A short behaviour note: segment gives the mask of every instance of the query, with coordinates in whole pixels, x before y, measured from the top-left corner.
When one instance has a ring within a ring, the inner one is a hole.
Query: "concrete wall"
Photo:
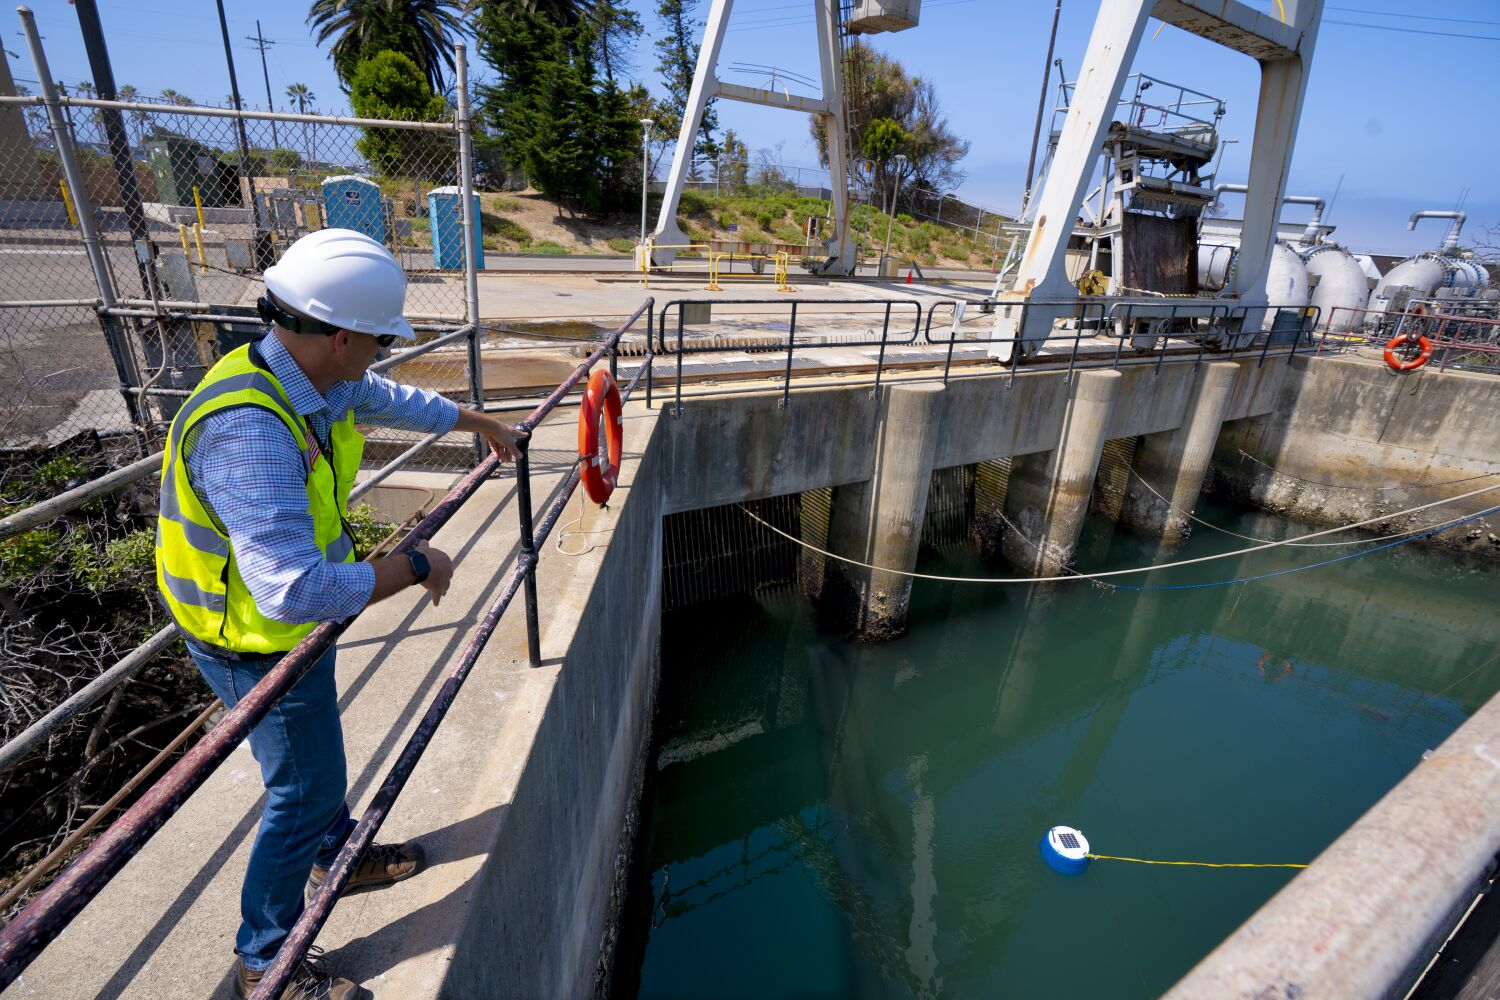
[[[680,417],[663,416],[665,512],[671,513],[864,481],[872,476],[878,403],[867,386],[794,392],[786,409],[776,394],[712,397],[690,400]],[[933,467],[943,468],[1047,451],[1058,445],[1070,390],[1066,372],[1050,371],[1009,375],[951,381],[943,396],[943,433]],[[1122,369],[1123,384],[1106,437],[1116,439],[1177,428],[1192,395],[1197,366],[1192,364],[1134,365]],[[1229,413],[1230,420],[1263,414],[1281,402],[1283,385],[1289,373],[1285,358],[1259,363],[1242,360]]]
[[[630,448],[641,448],[639,463],[612,500],[613,530],[600,552],[597,572],[576,572],[567,590],[542,600],[544,671],[555,671],[555,682],[534,736],[529,735],[510,765],[523,769],[502,828],[471,891],[474,899],[440,991],[443,997],[579,997],[591,995],[611,955],[614,910],[620,905],[654,706],[660,615],[662,492],[654,416],[628,422]],[[549,543],[542,562],[564,559]]]
[[[1378,361],[1349,357],[1301,357],[1294,359],[1274,403],[1258,416],[1226,423],[1216,451],[1213,489],[1231,498],[1296,518],[1322,524],[1350,523],[1500,482],[1475,477],[1500,472],[1500,435],[1495,426],[1500,410],[1500,380],[1492,376],[1424,369],[1398,376]],[[1500,517],[1493,517],[1445,532],[1434,540],[1450,548],[1500,556]],[[1500,490],[1376,527],[1386,531],[1405,530],[1500,504]],[[1417,484],[1414,488],[1389,489],[1404,484]]]

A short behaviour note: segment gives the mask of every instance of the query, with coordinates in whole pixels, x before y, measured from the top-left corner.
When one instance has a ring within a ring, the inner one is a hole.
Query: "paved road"
[[[97,291],[82,245],[62,237],[47,243],[0,243],[0,300],[93,297]],[[488,254],[485,261],[484,273],[632,273],[635,267],[630,257],[579,255],[508,255]],[[212,271],[196,276],[202,301],[237,302],[252,282],[248,278]],[[111,240],[106,247],[120,290],[136,293],[134,256],[130,247]],[[926,276],[960,281],[976,288],[988,289],[993,279],[985,272],[951,269],[927,269]],[[431,255],[424,252],[402,254],[408,267],[424,270],[431,267]],[[430,312],[441,312],[441,302],[432,302]],[[874,276],[868,267],[858,276],[867,278]],[[210,249],[210,260],[223,254]]]

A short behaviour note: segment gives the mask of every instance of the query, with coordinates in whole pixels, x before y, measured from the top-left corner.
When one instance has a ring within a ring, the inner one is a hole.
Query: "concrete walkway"
[[[567,538],[569,550],[598,546],[573,558],[546,544],[538,576],[545,665],[533,670],[526,662],[523,600],[516,598],[377,839],[382,842],[417,838],[427,850],[429,869],[402,884],[342,900],[320,937],[328,967],[365,982],[379,997],[402,998],[436,996],[464,928],[480,906],[493,912],[495,900],[481,900],[481,876],[494,852],[572,639],[610,541],[606,534]],[[263,799],[257,766],[244,743],[3,997],[227,997],[240,884]],[[452,590],[436,609],[419,588],[410,588],[363,614],[339,642],[337,676],[349,766],[351,810],[358,818],[514,564],[518,542],[515,479],[509,468],[478,492],[433,541],[457,562]],[[537,432],[532,448],[533,488],[539,516],[575,463],[576,411],[562,409]],[[627,445],[631,451],[610,511],[590,510],[586,528],[607,531],[623,506],[655,417],[632,404],[627,419]],[[393,481],[446,489],[453,477],[410,474]],[[541,892],[572,897],[553,872],[536,871]],[[564,524],[580,511],[581,489],[564,516]]]

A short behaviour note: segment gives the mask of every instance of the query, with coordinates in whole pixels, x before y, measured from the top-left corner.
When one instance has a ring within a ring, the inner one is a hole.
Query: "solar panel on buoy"
[[[1089,847],[1086,837],[1077,829],[1065,826],[1054,826],[1042,837],[1041,852],[1046,863],[1057,872],[1064,874],[1079,874],[1087,868],[1089,861]]]

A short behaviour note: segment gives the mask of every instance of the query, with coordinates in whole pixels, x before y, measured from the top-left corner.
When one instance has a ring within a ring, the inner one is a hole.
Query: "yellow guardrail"
[[[669,265],[652,265],[652,257],[655,250],[686,250],[708,254],[712,267],[712,252],[707,244],[656,244],[649,238],[645,244],[637,244],[636,249],[636,259],[637,267],[642,273],[642,287],[649,287],[649,276],[653,269],[666,271],[685,266],[674,263]]]
[[[636,245],[636,266],[642,275],[641,284],[648,288],[650,275],[653,270],[668,271],[691,265],[669,264],[652,264],[652,258],[655,250],[688,250],[706,254],[709,267],[709,282],[703,289],[710,291],[722,291],[719,279],[723,272],[721,264],[724,260],[765,261],[772,262],[771,278],[775,281],[776,291],[790,293],[797,291],[789,282],[790,253],[781,250],[771,254],[743,253],[728,251],[714,251],[710,244],[656,244],[648,238],[647,243]]]
[[[721,265],[724,260],[772,261],[772,277],[776,285],[776,291],[789,293],[797,291],[788,281],[791,255],[784,251],[778,251],[773,254],[755,254],[725,251],[709,253],[709,284],[704,287],[707,291],[722,291],[718,278],[722,273]]]

